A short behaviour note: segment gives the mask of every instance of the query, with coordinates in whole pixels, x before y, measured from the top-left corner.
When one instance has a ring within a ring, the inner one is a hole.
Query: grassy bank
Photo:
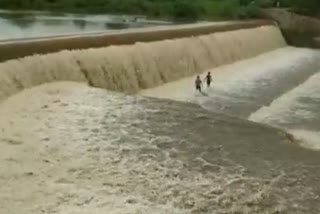
[[[252,4],[248,4],[249,0],[199,0],[195,1],[191,0],[93,0],[89,1],[85,0],[0,0],[0,8],[17,10],[41,10],[58,11],[82,13],[97,13],[120,14],[137,14],[146,15],[150,17],[184,20],[211,19],[235,19],[253,17],[257,15],[258,7]]]

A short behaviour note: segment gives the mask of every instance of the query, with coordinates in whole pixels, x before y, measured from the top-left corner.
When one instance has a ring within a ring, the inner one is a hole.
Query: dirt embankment
[[[266,18],[270,18],[276,20],[279,24],[289,44],[297,46],[304,47],[320,48],[320,20],[317,18],[309,17],[301,15],[296,14],[287,10],[281,9],[268,9],[263,11],[263,16]]]

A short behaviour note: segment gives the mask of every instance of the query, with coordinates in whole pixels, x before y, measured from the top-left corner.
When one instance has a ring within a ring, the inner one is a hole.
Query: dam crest
[[[255,28],[215,33],[187,38],[183,38],[150,42],[141,42],[131,45],[111,46],[103,48],[96,48],[81,50],[67,50],[56,53],[41,55],[34,55],[19,59],[10,60],[0,64],[0,101],[16,93],[25,88],[29,88],[38,85],[58,81],[66,81],[87,82],[90,86],[127,93],[135,93],[143,89],[151,88],[186,77],[194,75],[219,66],[228,64],[251,57],[286,46],[286,42],[282,36],[280,30],[276,27],[271,25],[269,26],[262,26]]]

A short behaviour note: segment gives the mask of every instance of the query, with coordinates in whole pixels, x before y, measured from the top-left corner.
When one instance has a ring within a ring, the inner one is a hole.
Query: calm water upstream
[[[165,22],[147,20],[143,17],[133,16],[95,15],[75,14],[56,14],[41,12],[16,12],[0,10],[0,40],[15,39],[48,36],[85,33],[98,32],[118,29],[122,29],[144,27],[156,25],[169,24]]]

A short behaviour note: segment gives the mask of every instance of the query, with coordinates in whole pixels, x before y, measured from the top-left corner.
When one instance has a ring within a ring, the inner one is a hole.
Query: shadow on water
[[[82,30],[86,28],[87,22],[88,21],[84,20],[75,19],[72,21],[74,25],[75,26],[80,29],[82,29]]]
[[[0,18],[4,19],[14,26],[18,26],[18,27],[23,29],[31,27],[37,20],[36,21],[36,16],[32,15],[34,14],[20,13],[0,13]]]
[[[126,29],[130,27],[129,23],[121,22],[106,22],[105,25],[105,29],[117,29],[121,30],[122,29]]]
[[[22,18],[18,18],[14,19],[8,19],[8,22],[14,26],[16,26],[22,29],[30,28],[30,27],[34,25],[37,21],[35,18],[26,18],[28,19]]]

